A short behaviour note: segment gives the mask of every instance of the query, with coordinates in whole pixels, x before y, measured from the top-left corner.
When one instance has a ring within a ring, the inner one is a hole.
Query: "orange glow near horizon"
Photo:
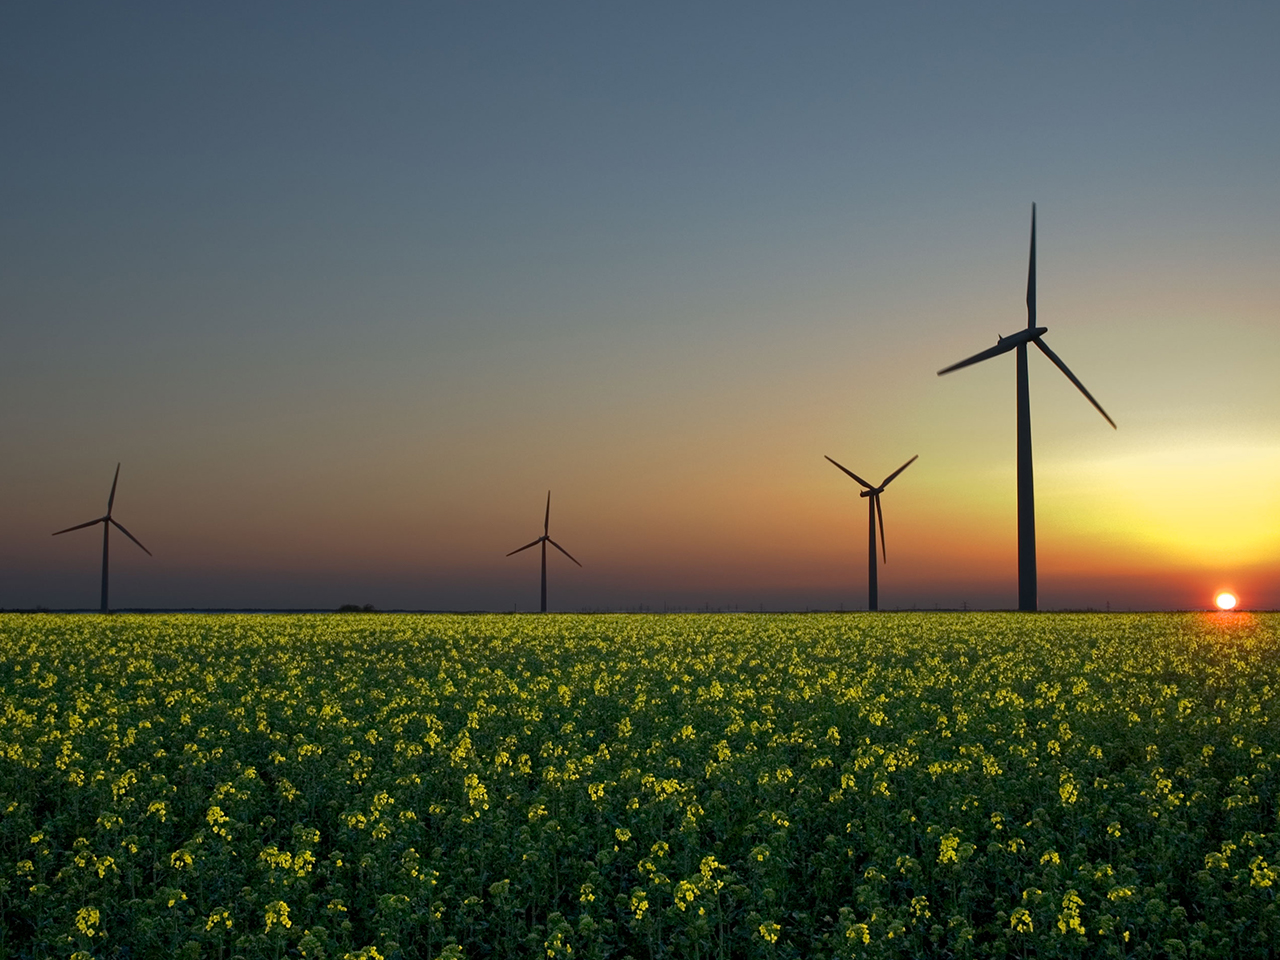
[[[1229,611],[1236,607],[1238,600],[1234,594],[1225,591],[1217,594],[1215,598],[1215,602],[1218,608],[1223,611]]]

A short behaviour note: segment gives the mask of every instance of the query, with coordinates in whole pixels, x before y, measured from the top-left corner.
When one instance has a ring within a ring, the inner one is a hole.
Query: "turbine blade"
[[[53,533],[54,536],[79,529],[105,522],[107,518],[103,517],[67,528]]]
[[[983,351],[957,363],[953,364],[938,371],[939,376],[1008,352],[1014,349],[1021,341],[1014,341],[1010,340],[1001,340],[996,346]]]
[[[153,556],[149,550],[143,545],[122,525],[117,521],[111,518],[108,522],[115,526],[137,545],[146,552],[149,556]]]
[[[909,460],[887,477],[880,486],[881,490],[885,487],[917,459],[919,455],[915,455]]]
[[[1064,363],[1040,338],[1034,342],[1045,354],[1084,395],[1115,430],[1117,425],[1097,401]]]
[[[1033,201],[1032,210],[1031,235],[1027,294],[1028,319],[1028,328],[1034,328],[1036,324],[1036,206]]]
[[[873,489],[872,485],[839,463],[828,456],[823,457],[865,488],[868,489]]]
[[[544,536],[549,533],[549,509],[551,492],[548,490],[546,505],[546,512],[544,518]]]
[[[537,545],[547,538],[541,537],[505,555],[510,556]]]
[[[117,485],[120,466],[118,462],[109,496],[107,516],[110,517],[112,508]]]
[[[552,539],[548,537],[546,542],[548,542],[559,550],[576,564],[581,567],[582,566],[571,554]]]
[[[880,536],[882,548],[882,558],[883,562],[887,563],[887,552],[885,544],[883,517],[882,509],[880,501],[880,495],[874,496],[874,504],[879,525]]]

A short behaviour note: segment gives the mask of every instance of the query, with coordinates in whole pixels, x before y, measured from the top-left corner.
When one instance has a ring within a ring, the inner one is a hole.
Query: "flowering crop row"
[[[1262,615],[903,615],[705,616],[0,617],[0,957],[94,957],[567,957],[1272,956],[1280,937],[1277,771],[1280,758],[1279,618]]]

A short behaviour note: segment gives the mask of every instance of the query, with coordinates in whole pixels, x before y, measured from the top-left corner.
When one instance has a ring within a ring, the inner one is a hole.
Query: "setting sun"
[[[1237,605],[1237,597],[1233,594],[1229,592],[1222,592],[1217,595],[1215,599],[1215,603],[1220,610],[1231,610]]]

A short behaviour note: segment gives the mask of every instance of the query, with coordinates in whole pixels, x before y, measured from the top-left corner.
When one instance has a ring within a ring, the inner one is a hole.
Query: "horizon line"
[[[657,616],[694,614],[711,616],[770,615],[925,613],[1027,613],[1014,607],[898,607],[880,610],[832,608],[780,609],[738,609],[704,606],[700,608],[667,607],[662,610],[630,608],[587,608],[546,612],[485,609],[403,608],[341,610],[329,607],[226,607],[222,608],[202,607],[171,608],[167,607],[134,607],[113,609],[107,614],[90,607],[66,608],[29,607],[23,608],[0,608],[0,615],[159,615],[174,614],[219,615],[249,614],[262,615],[438,615],[469,616],[620,615]],[[1108,615],[1162,613],[1260,613],[1269,614],[1280,613],[1280,608],[1236,608],[1224,610],[1213,607],[1176,608],[1139,608],[1109,609],[1093,607],[1063,607],[1029,612],[1053,614],[1101,614]]]

